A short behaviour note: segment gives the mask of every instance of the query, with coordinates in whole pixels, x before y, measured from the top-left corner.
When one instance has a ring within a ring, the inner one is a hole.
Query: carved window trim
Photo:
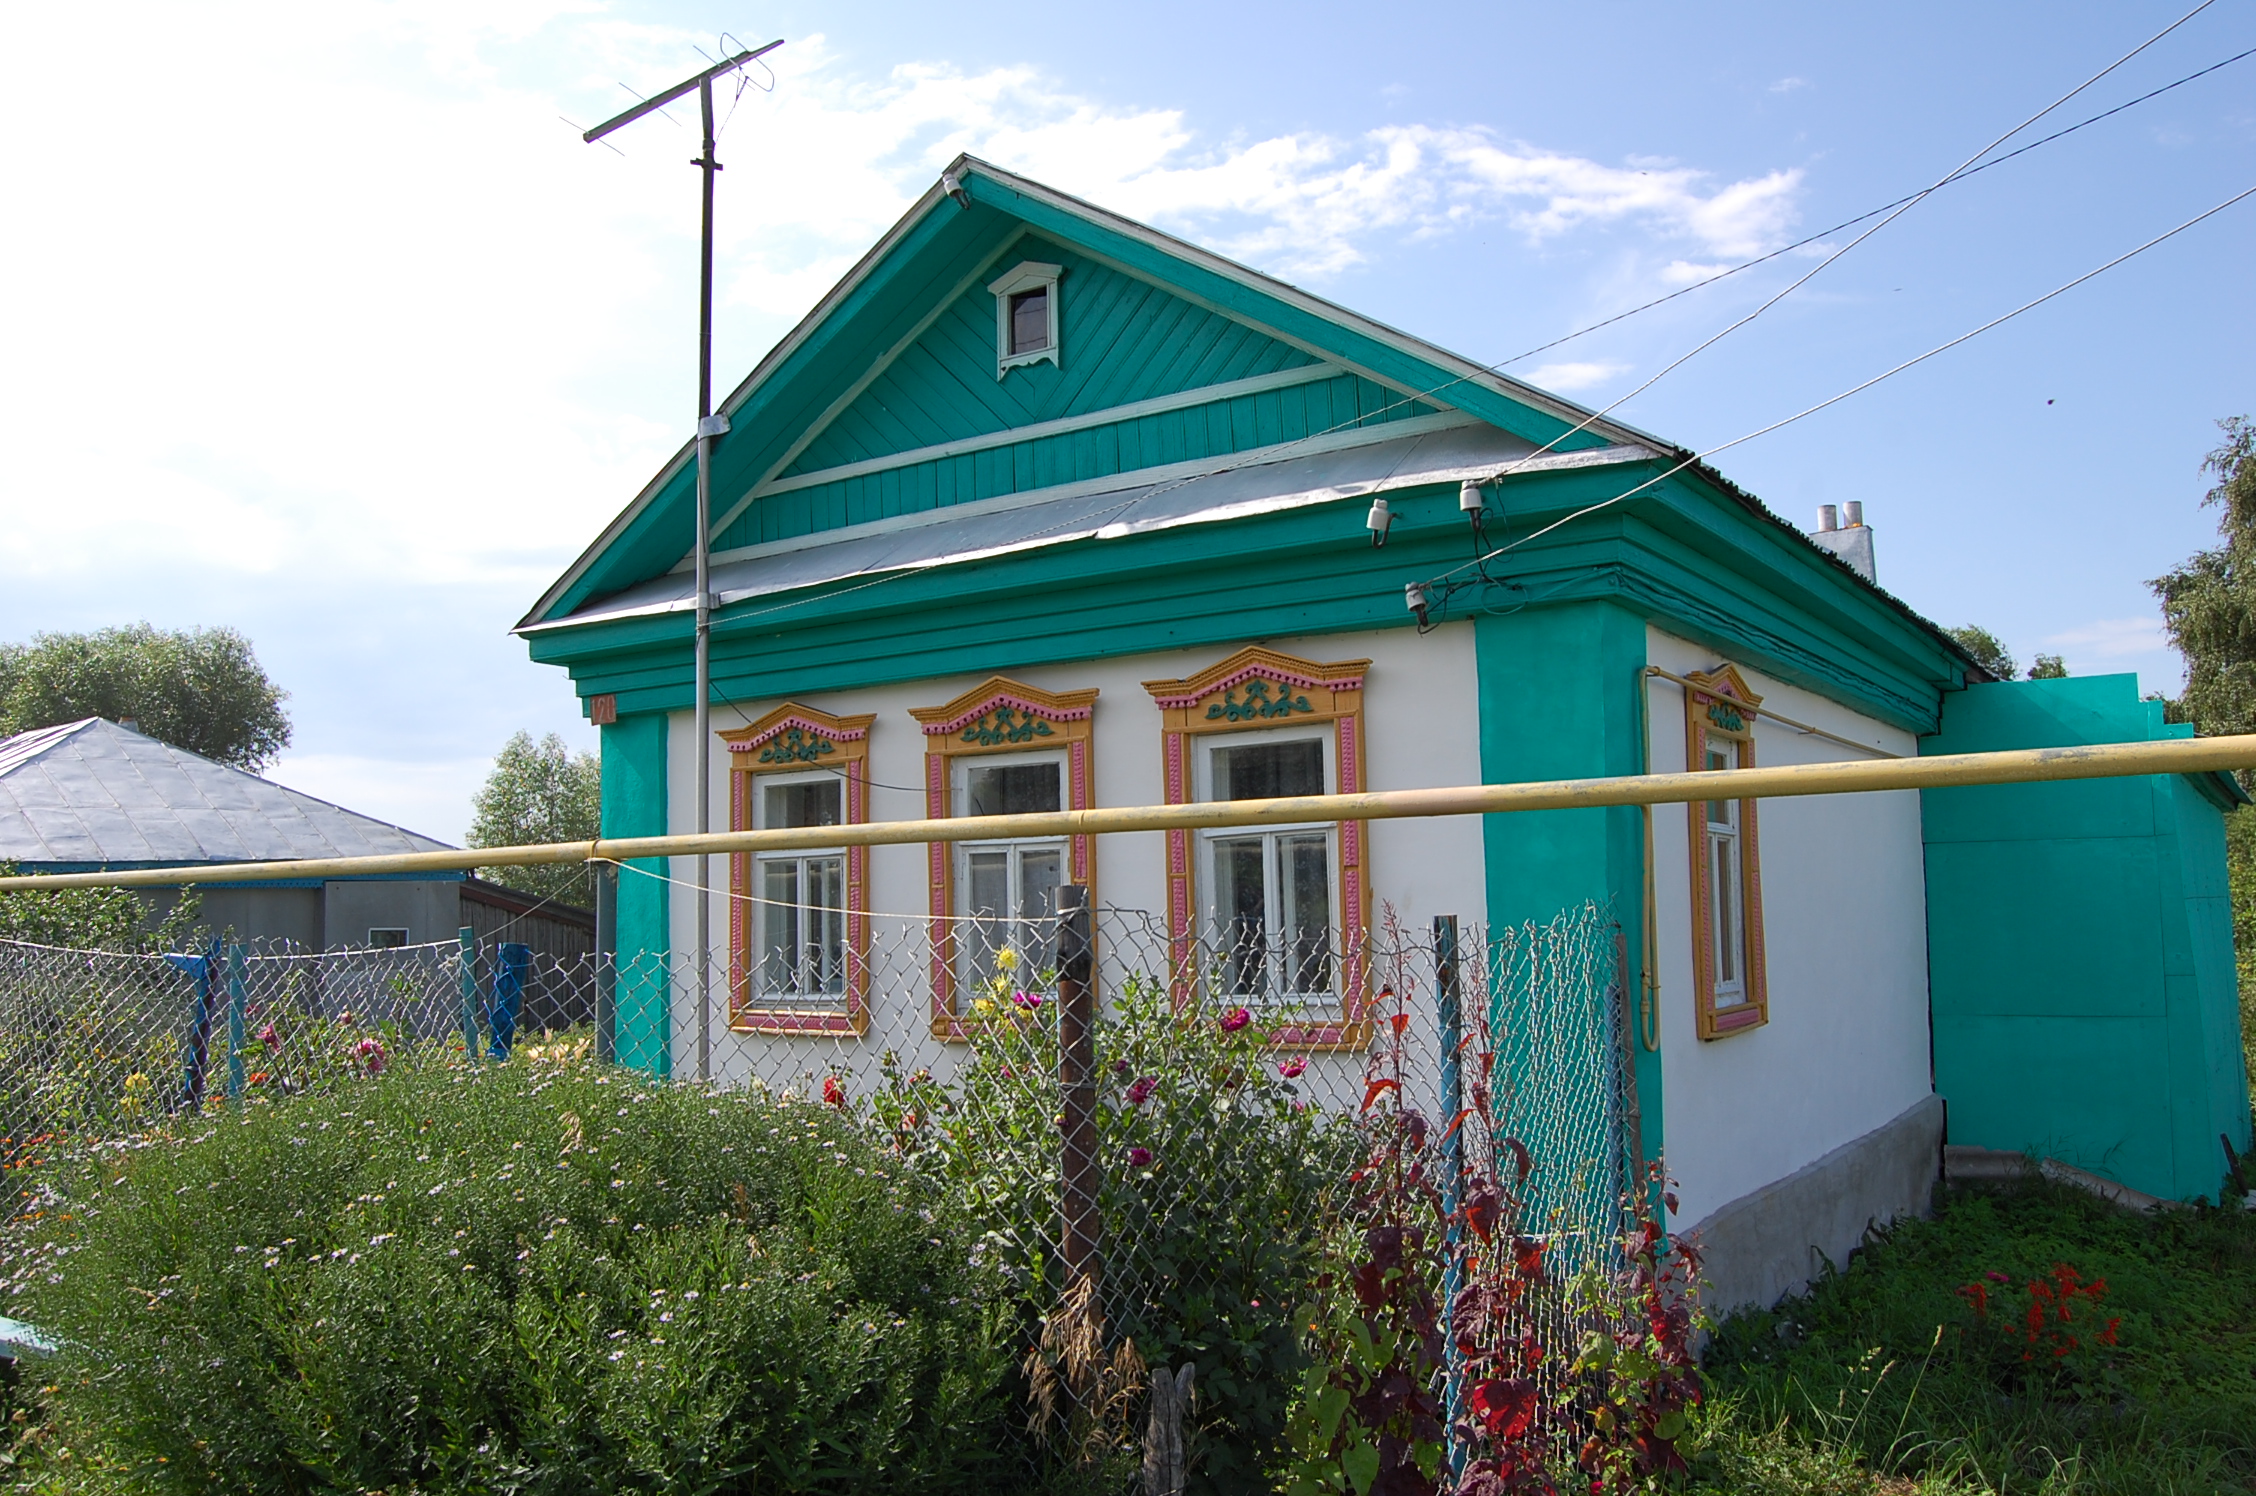
[[[1697,1031],[1702,1040],[1718,1039],[1760,1028],[1768,1022],[1767,982],[1756,799],[1738,799],[1739,888],[1744,950],[1743,998],[1738,1002],[1718,1007],[1714,926],[1715,891],[1708,846],[1707,801],[1687,805],[1690,857],[1690,896]],[[1693,671],[1686,678],[1686,766],[1696,771],[1705,767],[1709,739],[1736,743],[1739,768],[1755,766],[1754,726],[1760,702],[1735,667],[1726,663],[1709,672]]]
[[[1196,740],[1218,734],[1323,723],[1333,727],[1332,783],[1339,793],[1359,793],[1365,788],[1363,694],[1369,660],[1321,663],[1250,645],[1188,678],[1143,682],[1161,711],[1164,803],[1189,804],[1197,794]],[[1297,1049],[1362,1049],[1369,1042],[1371,890],[1368,862],[1368,823],[1337,821],[1335,873],[1342,942],[1340,973],[1342,1007],[1339,1019],[1289,1025],[1277,1035],[1277,1045]],[[1197,982],[1200,914],[1193,837],[1187,829],[1166,832],[1167,921],[1173,1002],[1180,1008],[1193,1002]]]
[[[734,1031],[777,1035],[820,1034],[861,1036],[868,1031],[870,974],[869,847],[842,847],[846,872],[846,983],[842,1008],[761,1008],[753,995],[753,855],[746,851],[729,855],[729,1026]],[[825,767],[839,770],[844,781],[843,824],[854,825],[869,820],[868,745],[875,714],[844,717],[786,702],[744,728],[719,733],[729,752],[729,814],[731,830],[751,829],[759,777]]]
[[[1091,809],[1093,789],[1093,708],[1099,689],[1051,692],[997,675],[940,706],[909,709],[925,735],[926,816],[936,820],[952,816],[955,762],[965,757],[1063,750],[1065,807],[1074,810]],[[928,896],[931,954],[930,1030],[935,1037],[959,1042],[969,1035],[959,1002],[956,959],[953,844],[928,843]],[[1094,838],[1081,834],[1068,838],[1067,881],[1093,890]]]

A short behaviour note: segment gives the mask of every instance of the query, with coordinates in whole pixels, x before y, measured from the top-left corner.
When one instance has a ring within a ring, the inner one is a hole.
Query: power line
[[[1426,586],[1439,584],[1527,544],[1575,520],[1625,500],[1714,455],[1784,427],[1827,408],[2019,316],[2112,269],[2255,194],[2253,186],[2111,260],[2014,309],[1833,396],[1782,419],[1684,459],[1670,469],[1612,497],[1576,511],[1508,545],[1495,548],[1473,562],[1451,570]]]
[[[1927,188],[1887,210],[1887,216],[1826,257],[1800,277],[1747,313],[1659,370],[1647,380],[1494,475],[1493,481],[1506,477],[1631,400],[1704,351],[1750,323],[2011,138],[2120,67],[2214,4],[2217,0],[2201,0],[2192,10],[2024,121],[2005,132]]]

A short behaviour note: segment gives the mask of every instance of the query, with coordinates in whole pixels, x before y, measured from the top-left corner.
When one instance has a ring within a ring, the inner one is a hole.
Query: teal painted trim
[[[1371,380],[1346,374],[1026,441],[997,444],[927,461],[915,462],[760,495],[744,513],[714,535],[715,548],[726,551],[1009,495],[1124,475],[1177,463],[1224,459],[1240,453],[1344,430],[1371,430],[1433,414],[1429,407],[1404,400]]]
[[[2069,784],[1989,786],[1922,793],[1937,1089],[1949,1099],[1952,1141],[2055,1156],[2165,1198],[2215,1197],[2225,1164],[2219,1135],[2248,1147],[2249,1113],[2220,810],[2197,782],[2178,775]],[[2177,735],[2156,703],[2139,701],[2135,675],[1978,684],[1947,699],[1942,732],[1922,743],[1923,754],[2150,740]]]
[[[1511,399],[1312,310],[1285,301],[1137,238],[1055,207],[985,175],[974,173],[966,184],[971,195],[1090,255],[1113,261],[1133,273],[1163,282],[1228,314],[1340,358],[1415,391],[1438,391],[1447,385],[1446,402],[1534,442],[1549,442],[1571,429],[1572,423]],[[1561,442],[1560,451],[1604,445],[1607,439],[1586,431]]]
[[[715,680],[721,699],[737,701],[1287,635],[1409,625],[1401,587],[1462,565],[1466,535],[1453,488],[1438,486],[1390,494],[1397,518],[1388,547],[1368,546],[1361,499],[1102,541],[1081,541],[908,575],[739,602],[715,616]],[[1931,731],[1955,662],[1929,631],[1835,568],[1830,559],[1712,490],[1666,485],[1515,551],[1504,576],[1524,589],[1482,600],[1495,607],[1610,600],[1739,662],[1912,732]],[[529,637],[535,659],[570,666],[580,694],[616,693],[622,711],[676,710],[690,705],[689,617],[682,613],[545,631]],[[1647,465],[1555,473],[1514,483],[1510,533],[1530,533],[1563,512],[1632,487]]]
[[[622,864],[617,895],[617,965],[613,1053],[618,1064],[646,1071],[659,1080],[671,1075],[670,980],[670,906],[665,859],[642,859]],[[660,713],[625,715],[601,728],[602,834],[606,837],[661,835],[667,832],[667,773],[668,719]]]
[[[1616,602],[1580,602],[1474,619],[1482,776],[1486,784],[1638,773],[1645,767],[1641,673],[1647,661],[1645,620]],[[1623,990],[1634,994],[1648,954],[1643,949],[1643,822],[1634,806],[1484,816],[1483,832],[1488,924],[1493,931],[1528,921],[1544,923],[1587,900],[1610,901],[1630,957]],[[1636,1076],[1646,1157],[1661,1157],[1665,1145],[1661,1056],[1637,1051]]]

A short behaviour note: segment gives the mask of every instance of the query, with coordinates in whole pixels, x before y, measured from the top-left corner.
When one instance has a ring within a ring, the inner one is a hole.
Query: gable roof
[[[1190,243],[966,155],[944,174],[966,194],[960,207],[937,182],[719,405],[736,429],[715,443],[713,514],[731,517],[762,481],[772,482],[959,296],[991,275],[998,237],[1033,232],[1166,288],[1184,300],[1300,350],[1312,362],[1376,382],[1431,410],[1455,409],[1534,445],[1589,420],[1589,428],[1561,443],[1561,452],[1615,445],[1637,447],[1639,457],[1674,448],[1584,408]],[[693,441],[688,441],[535,604],[517,627],[559,622],[588,602],[663,575],[691,548]],[[843,356],[839,345],[857,338],[857,356]]]
[[[0,739],[0,859],[29,869],[91,865],[172,865],[337,857],[451,849],[448,845],[219,763],[97,717]]]

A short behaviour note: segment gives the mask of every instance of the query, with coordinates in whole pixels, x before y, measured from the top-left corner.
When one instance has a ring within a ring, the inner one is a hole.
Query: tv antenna
[[[780,40],[739,52],[585,132],[582,140],[591,144],[695,90],[699,96],[702,120],[702,155],[691,163],[702,170],[702,202],[698,404],[696,440],[694,583],[696,593],[694,640],[697,833],[710,832],[710,611],[710,456],[713,440],[730,429],[726,417],[712,412],[713,236],[715,176],[722,168],[716,157],[713,84],[784,44]],[[702,1081],[711,1077],[710,855],[697,854],[698,1075]]]

